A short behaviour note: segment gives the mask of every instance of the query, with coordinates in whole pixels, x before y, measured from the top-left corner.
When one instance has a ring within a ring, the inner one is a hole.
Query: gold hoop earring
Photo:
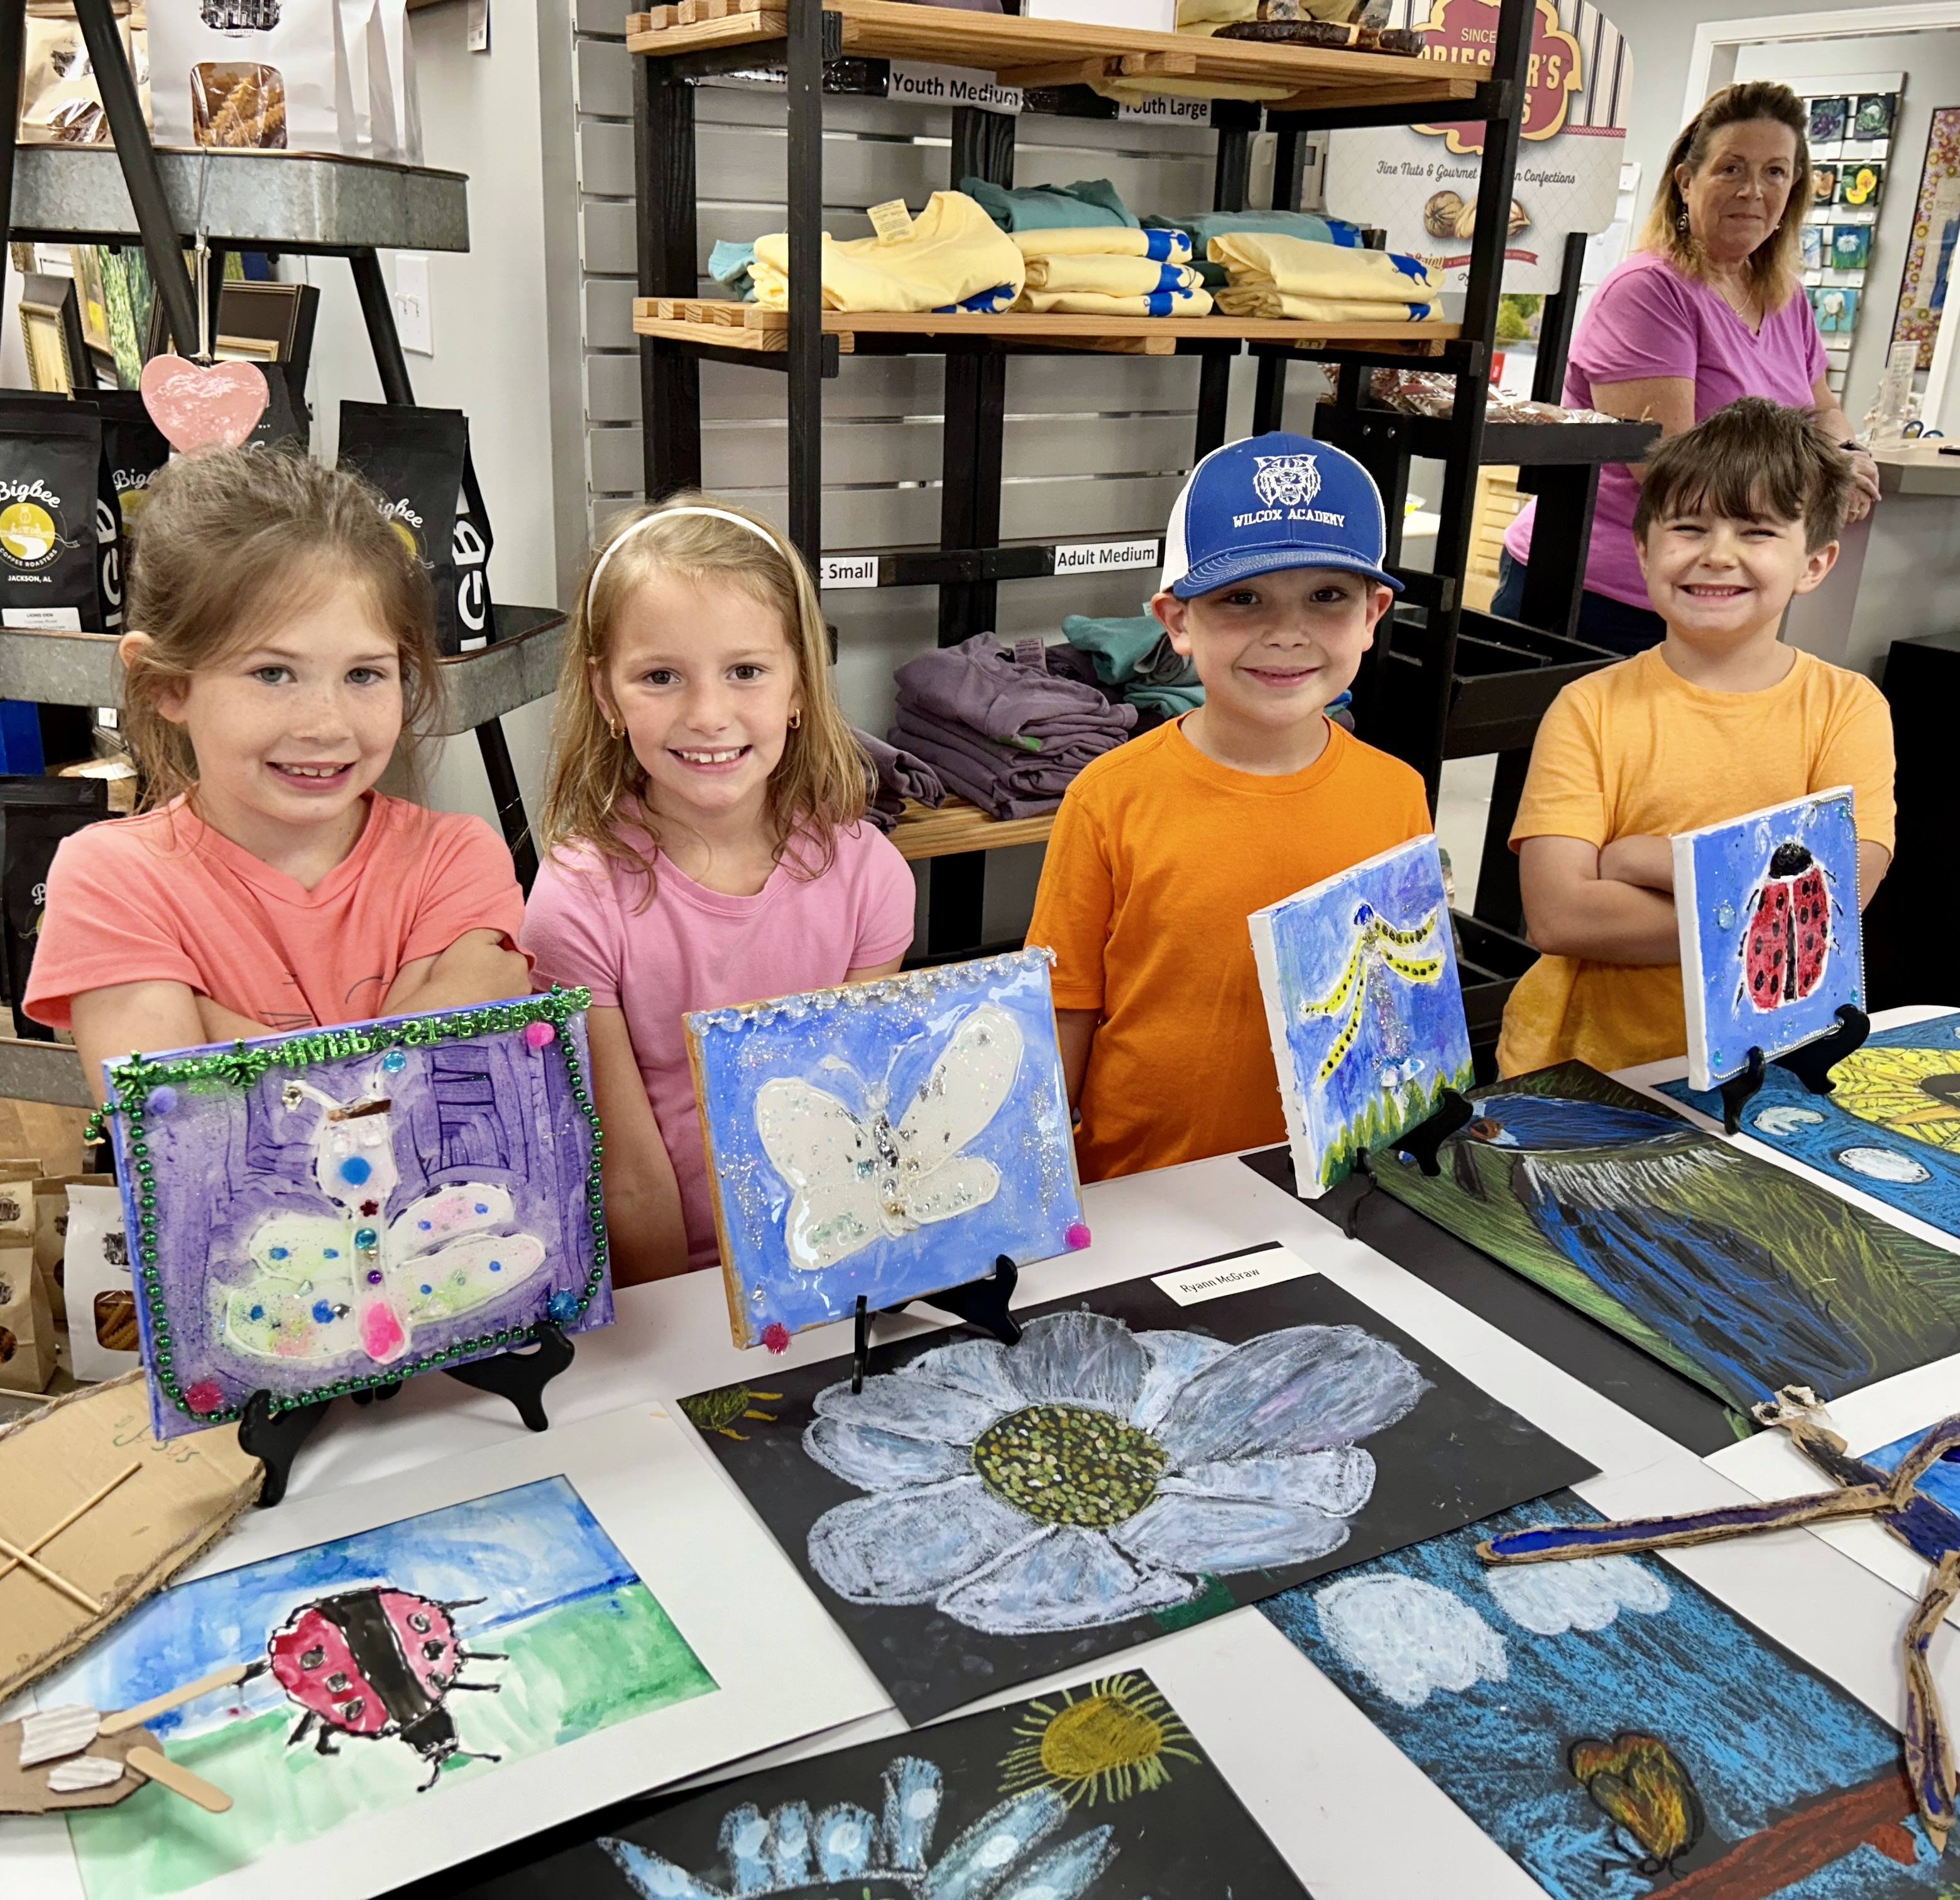
[[[799,709],[790,715],[788,720],[788,729],[793,731],[800,729],[802,723],[802,714]]]
[[[609,720],[606,723],[609,737],[616,742],[624,736],[623,726],[618,723]]]

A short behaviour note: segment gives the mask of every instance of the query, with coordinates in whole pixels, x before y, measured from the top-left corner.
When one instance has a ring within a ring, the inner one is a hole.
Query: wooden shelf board
[[[1435,100],[1440,104],[1472,97],[1481,76],[1473,69],[1395,55],[1300,47],[1132,30],[904,4],[899,0],[829,0],[828,9],[842,14],[843,51],[859,56],[908,59],[978,68],[1010,76],[1068,68],[1080,80],[1086,65],[1106,76],[1146,80],[1159,75],[1223,84],[1282,85],[1292,88],[1286,107]],[[780,11],[741,13],[628,32],[628,52],[660,56],[782,37],[784,15]],[[712,0],[695,0],[699,11]]]
[[[1450,322],[1355,322],[1331,326],[1278,319],[1206,317],[1122,318],[1026,312],[998,313],[825,312],[821,322],[824,332],[838,336],[841,353],[852,354],[856,335],[991,337],[1060,347],[1150,354],[1171,354],[1179,339],[1291,343],[1296,348],[1406,345],[1411,354],[1429,354],[1461,332]],[[641,298],[634,301],[635,333],[733,349],[778,352],[788,348],[788,313],[727,300]]]
[[[937,810],[910,800],[891,835],[893,843],[907,860],[916,861],[963,853],[1045,842],[1053,829],[1053,813],[1019,819],[996,820],[963,799],[952,796]]]

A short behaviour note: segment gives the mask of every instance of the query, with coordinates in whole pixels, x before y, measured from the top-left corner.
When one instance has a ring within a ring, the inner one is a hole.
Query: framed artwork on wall
[[[1918,370],[1930,370],[1955,238],[1960,236],[1960,106],[1937,109],[1932,116],[1911,237],[1902,272],[1892,342],[1914,342],[1919,345]]]

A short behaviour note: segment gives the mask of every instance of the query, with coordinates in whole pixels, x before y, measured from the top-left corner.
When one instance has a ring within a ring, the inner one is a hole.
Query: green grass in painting
[[[402,1741],[340,1739],[339,1754],[323,1759],[307,1743],[288,1748],[300,1711],[291,1705],[166,1746],[168,1755],[234,1797],[230,1813],[211,1816],[156,1786],[146,1787],[114,1807],[72,1815],[68,1822],[89,1900],[145,1900],[185,1889],[243,1866],[278,1848],[315,1840],[348,1819],[438,1797],[451,1780],[498,1772],[490,1762],[456,1762],[444,1768],[438,1787],[418,1797],[428,1765]],[[448,1703],[463,1749],[517,1761],[610,1726],[714,1691],[717,1686],[649,1590],[635,1582],[479,1635],[485,1647],[508,1654],[508,1662],[479,1665],[470,1679],[501,1682],[498,1693],[453,1692]]]
[[[1332,1187],[1352,1174],[1361,1154],[1376,1151],[1395,1138],[1421,1125],[1433,1114],[1446,1088],[1467,1091],[1475,1085],[1472,1067],[1467,1063],[1455,1074],[1438,1074],[1427,1082],[1416,1081],[1405,1084],[1392,1095],[1372,1098],[1365,1110],[1348,1123],[1338,1142],[1329,1148],[1322,1162],[1322,1186]]]

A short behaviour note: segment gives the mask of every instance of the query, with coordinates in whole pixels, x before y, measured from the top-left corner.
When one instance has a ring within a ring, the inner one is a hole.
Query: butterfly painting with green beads
[[[278,1409],[374,1388],[527,1345],[546,1323],[569,1333],[610,1321],[611,1296],[599,1177],[601,1142],[589,1083],[583,991],[554,993],[459,1010],[353,1024],[107,1063],[112,1133],[138,1289],[138,1317],[156,1435],[166,1438],[236,1418],[253,1391],[267,1390]]]

